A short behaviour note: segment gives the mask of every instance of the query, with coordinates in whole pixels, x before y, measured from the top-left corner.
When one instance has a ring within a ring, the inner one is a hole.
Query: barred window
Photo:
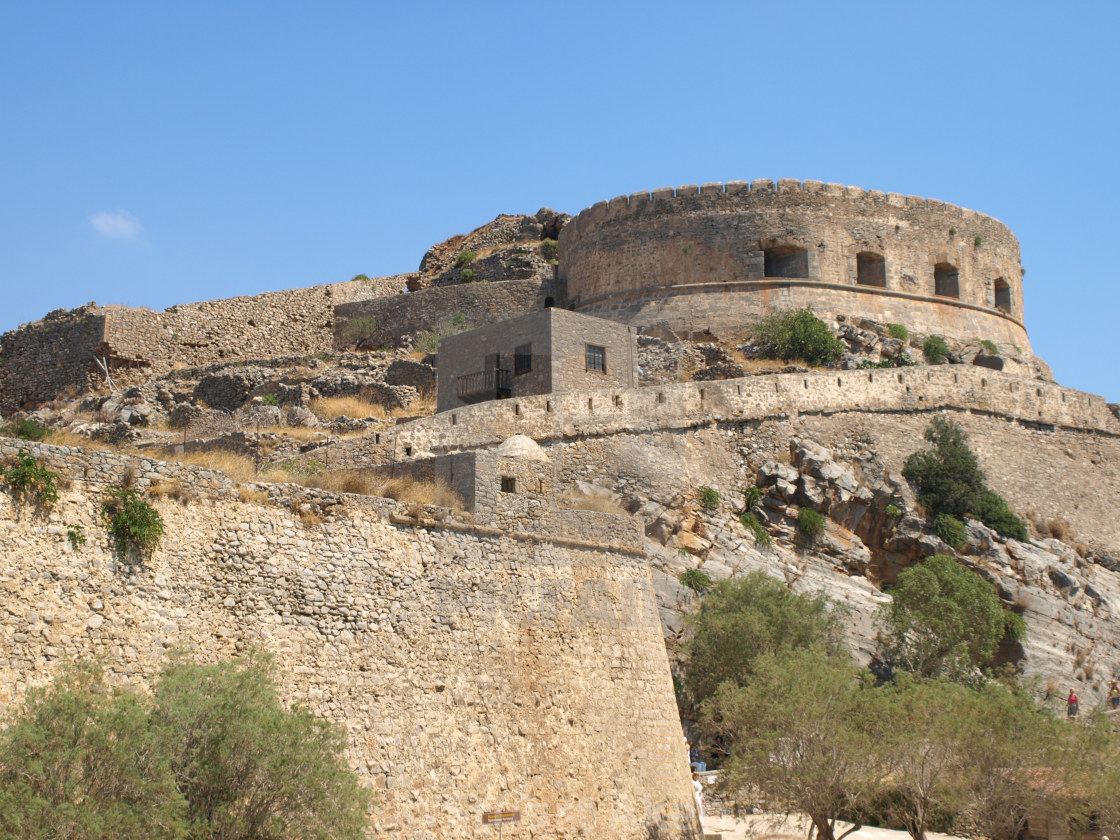
[[[532,371],[532,343],[516,347],[514,355],[514,371],[515,375]]]
[[[605,349],[603,346],[586,345],[586,370],[593,371],[606,372]]]

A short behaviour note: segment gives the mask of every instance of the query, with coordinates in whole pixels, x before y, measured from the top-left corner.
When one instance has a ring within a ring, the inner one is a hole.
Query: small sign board
[[[482,825],[490,825],[519,822],[521,818],[521,811],[502,811],[498,812],[483,813],[482,818]]]

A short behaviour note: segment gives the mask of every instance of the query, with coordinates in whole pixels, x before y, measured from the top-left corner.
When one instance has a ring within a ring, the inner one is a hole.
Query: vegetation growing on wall
[[[0,465],[0,480],[7,484],[14,498],[18,501],[31,503],[45,510],[52,508],[58,499],[58,489],[59,475],[48,469],[34,457],[21,449],[9,465]]]
[[[142,559],[149,559],[164,535],[164,523],[161,515],[144,497],[139,490],[123,487],[111,487],[106,492],[106,498],[101,507],[102,521],[113,540],[119,557],[126,558],[131,550]]]
[[[464,313],[459,312],[452,316],[443,318],[430,330],[419,331],[415,335],[413,343],[413,350],[425,353],[438,353],[438,344],[443,339],[470,330],[473,326]]]

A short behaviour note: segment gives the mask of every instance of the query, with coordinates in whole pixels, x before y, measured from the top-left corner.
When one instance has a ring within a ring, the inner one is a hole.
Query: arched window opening
[[[1011,290],[1009,285],[1002,277],[996,279],[994,283],[995,307],[1009,314],[1012,310],[1012,303]]]
[[[857,284],[878,287],[886,287],[885,259],[882,255],[870,252],[862,252],[857,255]]]
[[[554,298],[551,296],[547,296],[544,301],[544,308],[554,308]]]
[[[809,278],[807,249],[791,246],[780,246],[764,249],[764,275],[768,278]]]
[[[956,267],[948,263],[939,263],[934,267],[935,295],[955,298],[960,298],[959,281],[959,273]]]

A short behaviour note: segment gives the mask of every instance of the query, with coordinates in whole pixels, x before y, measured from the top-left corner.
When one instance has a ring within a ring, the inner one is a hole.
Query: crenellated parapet
[[[561,232],[559,275],[576,310],[642,326],[662,321],[679,330],[710,330],[729,336],[746,321],[777,309],[810,305],[821,314],[859,316],[906,324],[911,330],[964,339],[989,338],[1029,348],[1023,321],[1022,274],[1018,241],[1008,228],[994,218],[941,201],[821,182],[784,179],[712,183],[643,191],[597,203],[576,216]]]

